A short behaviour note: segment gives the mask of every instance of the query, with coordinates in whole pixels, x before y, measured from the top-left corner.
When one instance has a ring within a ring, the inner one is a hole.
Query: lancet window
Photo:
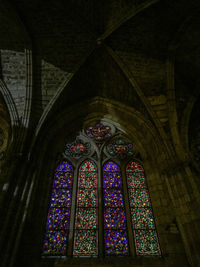
[[[89,126],[79,134],[74,142],[68,142],[62,155],[63,159],[56,166],[53,180],[46,226],[45,236],[43,244],[43,257],[97,257],[139,255],[159,255],[161,254],[150,197],[144,170],[141,161],[137,159],[133,144],[129,140],[127,136],[111,124],[106,122],[102,122],[93,126]],[[134,248],[129,245],[130,238],[134,238]],[[127,227],[128,222],[131,227]]]

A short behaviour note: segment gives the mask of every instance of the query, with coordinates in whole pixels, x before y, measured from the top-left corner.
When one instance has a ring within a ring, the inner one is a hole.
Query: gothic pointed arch
[[[47,257],[51,256],[90,257],[122,256],[125,257],[131,255],[161,255],[150,199],[144,174],[144,170],[139,161],[132,159],[138,155],[138,152],[134,151],[134,146],[129,140],[128,136],[116,126],[109,122],[103,121],[93,125],[89,125],[78,134],[75,141],[67,143],[64,151],[61,156],[64,157],[57,167],[54,176],[53,187],[50,199],[50,206],[47,221],[46,234],[44,243],[43,256]],[[124,163],[128,160],[128,164]]]

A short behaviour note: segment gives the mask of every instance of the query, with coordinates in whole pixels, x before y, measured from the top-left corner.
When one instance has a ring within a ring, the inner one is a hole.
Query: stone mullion
[[[135,252],[134,237],[132,226],[131,209],[130,211],[129,201],[128,186],[126,176],[126,169],[125,171],[126,166],[123,164],[121,170],[123,186],[123,191],[124,201],[126,220],[127,225],[128,235],[129,244],[130,256],[135,256]]]

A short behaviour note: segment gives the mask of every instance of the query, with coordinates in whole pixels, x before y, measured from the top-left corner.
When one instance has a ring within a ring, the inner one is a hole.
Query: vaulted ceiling
[[[5,86],[3,93],[4,97],[9,92],[12,104],[9,110],[16,110],[11,121],[17,121],[26,127],[30,126],[38,131],[46,121],[51,120],[53,115],[70,105],[97,96],[118,101],[135,109],[159,128],[162,127],[166,134],[170,134],[170,129],[177,127],[176,131],[182,136],[183,142],[188,128],[193,106],[199,94],[200,52],[200,19],[199,15],[200,7],[200,1],[172,0],[79,0],[54,0],[45,1],[10,0],[1,2],[0,7],[1,16],[0,33],[1,65],[1,78]]]

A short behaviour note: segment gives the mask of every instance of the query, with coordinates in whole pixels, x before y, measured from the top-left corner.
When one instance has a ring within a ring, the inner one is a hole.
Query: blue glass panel
[[[71,205],[71,192],[72,194],[71,190],[67,189],[55,189],[57,190],[53,190],[51,198],[51,207],[70,207]]]
[[[57,166],[56,170],[58,171],[62,171],[69,172],[71,173],[72,172],[73,174],[73,168],[71,164],[67,161],[64,161],[60,162],[61,163]]]
[[[46,233],[44,243],[43,254],[47,256],[61,256],[66,255],[68,230],[69,226],[72,195],[73,170],[72,164],[66,161],[62,161],[57,167],[54,176],[53,187],[50,202],[50,206],[48,214],[47,222],[46,227]]]
[[[53,187],[56,188],[68,188],[66,187],[70,188],[72,187],[73,177],[73,172],[57,171],[56,170],[54,177],[54,183]]]
[[[113,171],[114,172],[118,171],[116,172],[120,172],[120,170],[118,166],[115,162],[111,161],[109,161],[105,164],[107,165],[104,165],[104,172],[108,172],[106,171],[111,172]]]
[[[45,255],[52,256],[56,256],[60,255],[63,256],[66,254],[67,242],[67,234],[69,234],[65,231],[61,230],[59,231],[50,231],[46,233],[44,242],[43,253]]]
[[[105,187],[110,188],[110,187],[117,188],[118,188],[122,186],[121,177],[121,176],[120,172],[116,171],[116,172],[105,171],[104,174],[104,189]]]
[[[105,249],[106,255],[128,255],[128,243],[127,232],[122,230],[114,231],[116,230],[105,230]]]
[[[123,195],[122,192],[122,182],[120,170],[118,166],[115,162],[109,161],[104,165],[103,174],[103,183],[104,187],[103,191],[104,201],[104,227],[105,251],[106,255],[128,255],[128,242],[125,216]]]
[[[70,209],[64,208],[50,208],[49,210],[47,222],[47,228],[50,230],[67,229],[69,228],[69,221],[70,213]]]
[[[104,228],[107,229],[126,229],[126,226],[125,213],[123,208],[104,208]]]
[[[104,203],[105,207],[123,207],[123,195],[121,190],[105,189],[104,190]]]

